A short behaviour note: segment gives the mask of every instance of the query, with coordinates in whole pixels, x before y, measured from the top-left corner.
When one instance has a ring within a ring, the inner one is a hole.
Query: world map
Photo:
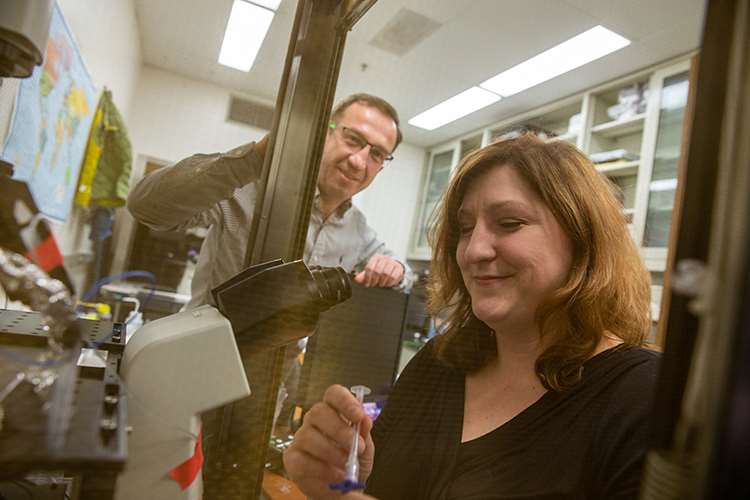
[[[43,64],[35,69],[32,76],[20,82],[11,129],[2,157],[14,165],[14,178],[27,182],[38,207],[43,214],[61,221],[67,219],[72,206],[89,131],[95,111],[97,92],[60,10],[56,4],[51,21],[50,32]]]

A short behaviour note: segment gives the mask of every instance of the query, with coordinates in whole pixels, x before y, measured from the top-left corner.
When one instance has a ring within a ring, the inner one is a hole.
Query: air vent
[[[270,130],[272,126],[274,114],[273,107],[235,96],[232,96],[230,101],[227,120],[248,125],[266,130]]]
[[[381,49],[398,56],[403,56],[440,27],[441,24],[416,12],[406,8],[401,8],[396,14],[385,26],[382,30],[378,32],[370,42],[370,44]]]

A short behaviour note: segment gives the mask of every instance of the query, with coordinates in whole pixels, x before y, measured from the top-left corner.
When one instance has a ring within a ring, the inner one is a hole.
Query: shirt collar
[[[338,218],[342,218],[345,214],[353,205],[351,198],[345,201],[338,206],[333,212]],[[316,186],[314,201],[313,205],[316,210],[320,211],[320,192],[318,187]]]

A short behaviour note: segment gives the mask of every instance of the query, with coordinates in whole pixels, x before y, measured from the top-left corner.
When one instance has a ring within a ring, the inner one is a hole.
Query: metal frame
[[[313,199],[317,183],[318,168],[325,142],[328,121],[347,33],[377,0],[299,0],[277,102],[273,128],[269,138],[261,180],[258,184],[258,196],[245,262],[247,266],[278,258],[287,260],[302,259]],[[207,446],[204,470],[204,497],[208,499],[259,498],[284,355],[283,348],[271,353],[265,352],[250,355],[243,360],[252,392],[251,397],[224,408],[213,416],[214,440]]]
[[[750,6],[748,0],[717,0],[708,2],[702,53],[699,60],[694,92],[692,82],[685,127],[689,128],[688,151],[676,200],[679,224],[672,224],[669,267],[677,269],[665,280],[666,344],[655,400],[655,411],[651,423],[652,440],[646,463],[642,499],[674,499],[747,498],[750,487],[745,477],[749,453],[743,440],[746,417],[740,423],[735,417],[748,411],[741,401],[747,394],[750,319],[747,306],[750,296],[750,251],[750,221],[744,216],[749,208],[750,151],[744,134],[750,120],[750,101],[747,84],[750,73]],[[691,262],[693,271],[688,273],[680,264]]]

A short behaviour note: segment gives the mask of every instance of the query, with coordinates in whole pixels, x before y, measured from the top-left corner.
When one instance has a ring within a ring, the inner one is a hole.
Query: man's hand
[[[283,463],[289,476],[305,494],[318,500],[341,498],[340,492],[329,489],[331,483],[342,481],[345,477],[345,466],[354,431],[349,422],[360,422],[359,453],[360,481],[365,482],[372,469],[374,454],[374,446],[370,433],[372,422],[365,414],[360,404],[350,391],[339,385],[333,385],[327,389],[323,401],[314,405],[304,417],[303,425],[295,435],[293,442],[283,455]]]
[[[357,283],[361,284],[367,287],[385,287],[387,288],[397,286],[401,281],[404,275],[404,267],[400,262],[386,255],[373,255],[369,260],[364,270],[356,275],[354,279]]]

